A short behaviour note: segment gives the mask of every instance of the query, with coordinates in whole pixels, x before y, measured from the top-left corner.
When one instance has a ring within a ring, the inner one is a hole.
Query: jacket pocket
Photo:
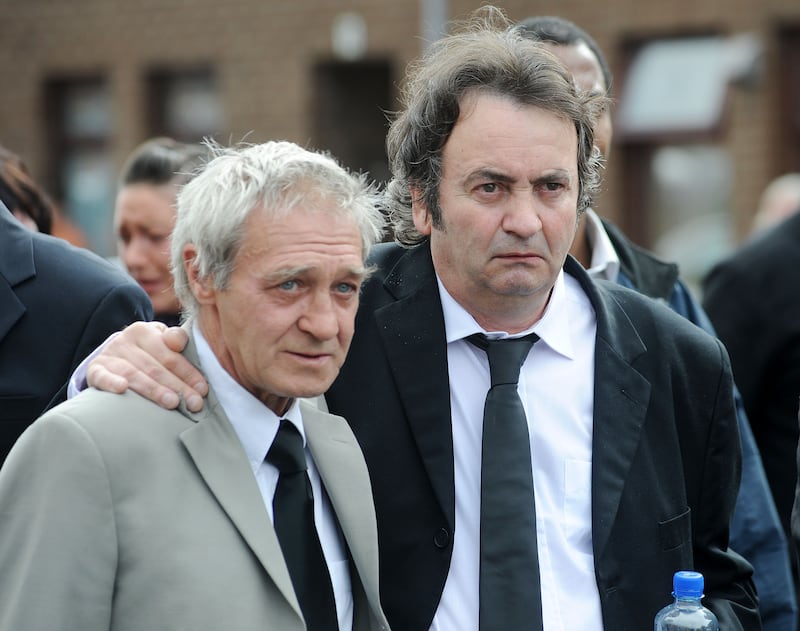
[[[659,536],[662,550],[666,551],[673,550],[687,544],[691,545],[691,509],[687,508],[683,513],[664,521],[659,521]]]

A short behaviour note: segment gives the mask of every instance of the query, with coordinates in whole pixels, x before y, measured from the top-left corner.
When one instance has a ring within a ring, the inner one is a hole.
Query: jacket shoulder
[[[404,255],[413,250],[394,243],[381,243],[374,246],[371,250],[367,259],[367,264],[375,270],[372,278],[379,278],[384,279],[391,271]]]
[[[177,421],[183,426],[189,426],[193,423],[177,410],[167,410],[130,390],[120,395],[89,388],[72,398],[57,405],[46,412],[34,424],[42,422],[71,423],[81,427],[89,434],[115,441],[123,434],[130,431],[130,435],[156,433]]]
[[[77,247],[63,240],[47,235],[34,235],[33,244],[33,252],[37,270],[37,275],[57,276],[65,281],[69,279],[91,285],[97,290],[110,287],[136,285],[135,281],[121,268],[111,262],[84,248]]]
[[[716,339],[699,326],[669,307],[666,303],[655,300],[634,290],[610,281],[595,281],[598,295],[603,305],[603,312],[611,322],[623,316],[647,343],[657,340],[661,343],[681,344],[686,343],[693,345],[698,344],[709,349],[716,346]]]

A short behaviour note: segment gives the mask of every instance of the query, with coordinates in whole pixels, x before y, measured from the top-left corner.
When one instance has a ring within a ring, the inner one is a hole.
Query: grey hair
[[[391,124],[387,138],[387,149],[392,177],[386,192],[386,205],[397,242],[406,246],[418,245],[427,238],[415,229],[412,213],[412,188],[416,190],[431,216],[433,226],[442,226],[439,196],[442,150],[459,116],[461,104],[468,94],[481,91],[501,96],[523,105],[536,107],[564,118],[573,124],[578,138],[577,161],[579,190],[577,212],[579,216],[590,205],[599,187],[602,158],[594,146],[594,124],[597,116],[607,104],[606,96],[586,94],[577,90],[571,75],[556,57],[540,44],[526,37],[496,7],[486,6],[478,10],[462,30],[436,41],[424,56],[409,69],[409,77],[402,96],[403,107]]]
[[[204,169],[181,189],[177,201],[177,220],[172,235],[171,260],[176,292],[187,319],[196,315],[198,305],[189,287],[189,279],[183,263],[183,252],[186,244],[193,244],[198,252],[194,264],[200,277],[211,279],[215,288],[221,290],[226,288],[244,235],[244,224],[251,213],[257,209],[269,218],[284,216],[300,205],[318,207],[320,200],[335,201],[335,212],[355,220],[362,238],[362,253],[365,260],[370,248],[383,237],[385,219],[379,208],[380,197],[376,186],[364,174],[353,174],[344,168],[330,155],[305,149],[293,143],[279,141],[225,148],[211,141],[206,141],[212,158]]]

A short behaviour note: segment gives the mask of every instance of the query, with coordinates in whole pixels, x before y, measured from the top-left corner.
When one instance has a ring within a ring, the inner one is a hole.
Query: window
[[[52,79],[45,83],[46,112],[50,138],[53,144],[49,168],[48,187],[58,201],[68,220],[75,224],[85,236],[88,247],[104,257],[114,254],[113,222],[114,176],[110,151],[110,144],[114,122],[108,86],[102,77],[73,79]]]
[[[723,117],[729,83],[748,80],[758,71],[761,52],[759,42],[751,35],[743,34],[731,37],[712,36],[677,38],[651,41],[643,45],[634,55],[628,71],[617,114],[617,132],[627,137],[682,133],[686,134],[709,133],[718,129]]]
[[[779,172],[800,172],[800,71],[800,26],[784,27],[779,33],[778,41],[779,45],[779,80],[781,107],[780,121],[776,145],[780,148]]]
[[[654,40],[632,43],[630,60],[617,111],[615,128],[621,149],[623,169],[623,216],[627,233],[637,242],[679,265],[685,282],[699,295],[700,282],[712,265],[731,251],[736,241],[732,208],[733,166],[724,141],[727,102],[731,84],[749,84],[760,72],[761,46],[753,36],[743,34],[731,37],[708,35]]]
[[[649,240],[654,251],[665,259],[679,262],[682,277],[698,297],[702,279],[713,264],[730,252],[735,242],[735,231],[731,209],[731,198],[733,186],[733,166],[726,150],[712,143],[691,145],[663,145],[655,150],[649,167],[647,207],[651,216]]]
[[[148,126],[153,136],[160,135],[169,136],[184,142],[197,142],[206,137],[214,137],[221,131],[223,123],[223,111],[214,75],[208,68],[178,70],[158,69],[151,72],[148,78],[149,116]]]
[[[354,62],[326,62],[317,64],[313,71],[314,89],[313,105],[314,141],[317,148],[329,151],[346,166],[355,171],[368,172],[373,179],[387,181],[389,174],[385,150],[385,141],[388,125],[386,113],[392,108],[391,77],[389,63],[384,61],[358,61]]]

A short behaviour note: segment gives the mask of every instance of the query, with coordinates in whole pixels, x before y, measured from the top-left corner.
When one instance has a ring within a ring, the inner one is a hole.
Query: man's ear
[[[428,210],[422,191],[417,187],[411,186],[410,189],[412,204],[412,215],[414,224],[418,232],[423,235],[430,236],[432,229],[432,218],[431,214]]]
[[[211,279],[200,277],[198,268],[196,264],[197,251],[195,245],[190,243],[185,246],[183,252],[183,264],[190,288],[198,303],[203,304],[213,300],[215,292]]]

